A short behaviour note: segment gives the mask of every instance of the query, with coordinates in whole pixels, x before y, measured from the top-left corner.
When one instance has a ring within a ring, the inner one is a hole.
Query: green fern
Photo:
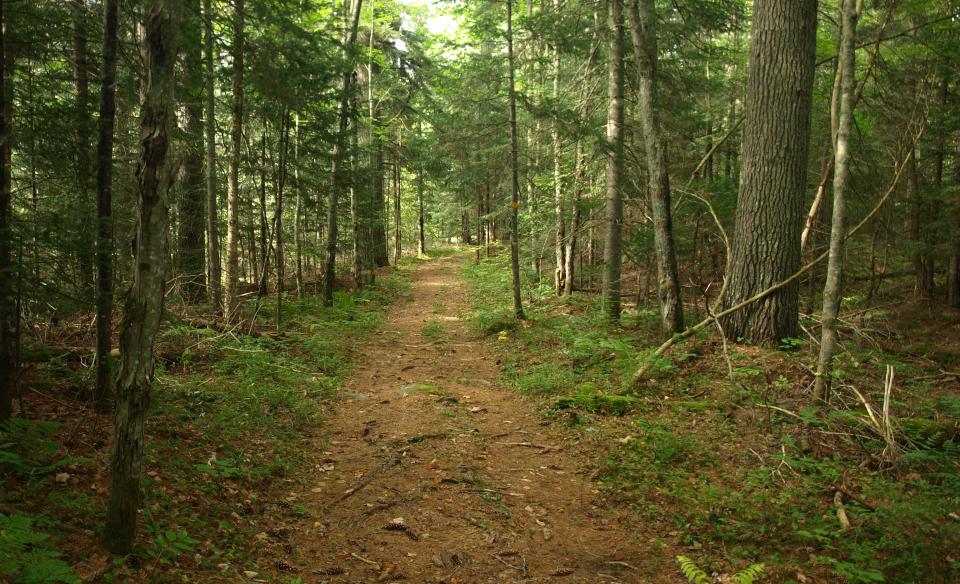
[[[739,584],[754,584],[754,582],[760,580],[765,574],[765,566],[761,563],[751,565],[734,576],[734,580]]]
[[[710,576],[696,565],[694,561],[687,557],[681,555],[676,558],[684,575],[691,584],[710,584],[711,580]],[[763,578],[765,574],[765,566],[761,563],[751,565],[733,576],[733,580],[739,584],[753,584]]]
[[[680,555],[676,557],[676,558],[684,575],[691,584],[709,584],[711,580],[709,576],[702,570],[690,558]]]

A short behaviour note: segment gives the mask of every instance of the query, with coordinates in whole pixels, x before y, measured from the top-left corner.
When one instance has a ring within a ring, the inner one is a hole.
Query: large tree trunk
[[[227,236],[226,287],[223,306],[225,319],[230,322],[235,318],[238,306],[239,270],[239,241],[241,236],[239,223],[240,207],[239,176],[243,126],[244,102],[243,82],[244,68],[244,42],[245,38],[244,27],[244,0],[234,0],[233,31],[233,104],[231,134],[231,156],[228,174],[227,197]]]
[[[514,312],[517,319],[524,319],[524,314],[522,304],[519,259],[519,233],[518,224],[519,190],[518,145],[515,80],[515,57],[513,47],[513,28],[512,24],[513,8],[513,0],[507,0],[507,27],[508,71],[508,93],[511,136],[511,232],[511,258],[512,280]]]
[[[623,163],[623,125],[624,113],[623,104],[624,82],[622,0],[608,0],[608,105],[606,135],[606,189],[605,220],[606,226],[603,279],[602,285],[605,310],[610,321],[618,322],[621,314],[621,253],[623,216],[621,182]]]
[[[747,112],[744,134],[740,195],[737,207],[729,284],[723,299],[723,307],[729,308],[786,279],[798,270],[800,262],[800,243],[811,114],[817,0],[757,0],[754,4],[753,35],[750,49]],[[722,322],[726,335],[733,340],[741,339],[758,343],[773,342],[798,335],[798,282],[793,282],[745,308],[728,315]]]
[[[661,329],[665,337],[684,330],[683,309],[673,234],[671,210],[671,192],[670,188],[667,151],[662,139],[657,88],[657,54],[656,15],[653,0],[639,0],[639,9],[635,0],[629,0],[629,17],[639,78],[639,108],[643,131],[649,182],[650,206],[654,227],[655,252],[658,278],[658,293],[661,315]],[[712,162],[708,174],[712,180]]]
[[[331,190],[328,206],[327,225],[327,252],[324,276],[323,297],[326,305],[332,305],[336,271],[337,242],[338,234],[338,206],[341,190],[343,186],[342,168],[344,155],[346,134],[349,118],[349,101],[353,77],[353,67],[347,66],[342,74],[338,115],[338,125],[332,157]],[[363,0],[352,0],[351,24],[346,34],[344,45],[345,50],[356,41],[362,4]]]
[[[171,126],[175,115],[173,93],[180,0],[153,0],[147,10],[144,55],[147,71],[141,111],[140,154],[137,169],[139,199],[133,283],[126,297],[121,335],[121,363],[118,377],[115,431],[111,462],[111,489],[104,537],[107,548],[117,554],[128,554],[132,549],[136,530],[144,440],[144,424],[154,372],[154,342],[163,311],[169,201],[168,196],[171,174],[168,165]]]
[[[832,222],[826,282],[823,293],[823,300],[821,342],[815,380],[814,395],[818,400],[827,401],[829,397],[831,365],[837,342],[837,318],[840,305],[845,233],[845,193],[850,175],[850,140],[853,121],[855,63],[857,13],[856,0],[844,0],[842,4],[842,37],[839,55],[840,88],[839,107],[837,119],[837,132],[834,151],[835,163]]]
[[[96,188],[97,192],[97,289],[96,312],[97,331],[96,352],[96,382],[94,394],[94,404],[97,411],[103,413],[107,412],[111,393],[111,374],[108,357],[111,347],[113,299],[113,275],[112,266],[113,244],[112,200],[113,150],[116,103],[117,36],[118,26],[118,0],[104,0],[104,27],[98,131]]]
[[[206,213],[207,261],[207,279],[210,291],[210,302],[214,311],[223,311],[223,298],[218,209],[216,136],[215,99],[214,85],[216,77],[214,51],[214,38],[212,4],[210,0],[204,0],[203,5],[205,31],[204,36],[205,109],[206,189],[207,206]]]
[[[0,422],[9,419],[12,412],[12,401],[18,370],[16,359],[17,331],[16,323],[17,313],[17,305],[13,283],[15,279],[11,258],[13,214],[9,166],[10,136],[10,121],[8,117],[12,110],[6,76],[8,55],[5,41],[6,25],[4,0],[0,0]]]

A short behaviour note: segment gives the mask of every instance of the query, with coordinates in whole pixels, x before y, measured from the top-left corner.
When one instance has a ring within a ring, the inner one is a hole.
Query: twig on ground
[[[382,569],[381,565],[377,562],[365,558],[354,552],[350,552],[350,556],[364,563],[375,567],[378,571]]]

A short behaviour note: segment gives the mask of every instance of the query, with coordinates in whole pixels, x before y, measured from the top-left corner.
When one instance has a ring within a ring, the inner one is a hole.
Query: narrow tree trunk
[[[361,239],[361,213],[359,203],[360,194],[358,191],[356,181],[351,181],[349,189],[349,198],[351,218],[351,237],[352,273],[355,289],[359,290],[362,285],[362,273],[363,269]],[[350,169],[351,175],[356,176],[356,154],[358,150],[358,137],[357,132],[352,132],[351,137],[352,146],[350,156]]]
[[[241,151],[243,127],[244,101],[243,81],[244,69],[244,44],[245,40],[244,25],[244,0],[234,0],[233,31],[233,104],[231,134],[231,157],[228,174],[227,197],[227,237],[226,288],[224,302],[224,318],[230,323],[237,315],[238,310],[240,214],[239,169],[241,161]]]
[[[655,253],[658,279],[658,294],[661,316],[661,330],[666,337],[684,330],[683,308],[673,234],[671,210],[671,195],[667,151],[662,139],[657,88],[657,58],[656,16],[653,0],[639,0],[639,10],[635,0],[629,0],[628,10],[639,80],[639,109],[643,129],[649,182],[650,208],[654,226]],[[712,179],[712,162],[708,174]]]
[[[76,94],[77,142],[75,153],[75,164],[76,184],[82,205],[83,212],[79,235],[78,261],[80,269],[80,282],[83,295],[94,295],[94,258],[96,226],[85,220],[87,210],[93,207],[90,195],[90,147],[92,128],[90,111],[88,43],[87,34],[87,10],[85,0],[71,0],[71,8],[74,28],[73,33],[73,45],[74,77]]]
[[[560,125],[559,114],[555,114],[552,120],[551,131],[551,136],[553,152],[554,180],[555,249],[555,263],[554,278],[555,292],[559,295],[563,295],[566,285],[566,276],[565,243],[566,236],[563,197],[562,166],[562,147],[560,137]],[[553,80],[552,95],[555,108],[559,108],[561,93],[561,55],[559,42],[555,42],[553,49]],[[559,13],[560,7],[560,0],[554,0],[554,10]]]
[[[287,109],[283,108],[280,123],[279,165],[277,174],[276,197],[276,205],[273,230],[274,234],[276,282],[276,331],[279,335],[282,331],[282,294],[284,290],[284,245],[282,223],[283,213],[284,191],[287,172],[287,158],[289,143],[290,114]]]
[[[394,165],[394,265],[398,265],[402,254],[401,192],[402,174],[402,168],[399,153]],[[397,138],[402,142],[402,134]]]
[[[214,51],[213,13],[211,0],[203,0],[204,30],[205,119],[206,177],[206,192],[207,204],[206,213],[207,279],[213,312],[223,312],[223,298],[218,210],[216,136],[215,97],[214,85],[216,77]]]
[[[723,299],[723,307],[729,308],[788,278],[798,270],[800,263],[800,241],[810,128],[816,32],[816,0],[781,2],[777,0],[756,0],[754,4],[753,34],[750,51],[748,87],[740,193],[737,209],[728,288]],[[758,343],[775,342],[798,334],[798,282],[794,280],[788,285],[723,319],[724,332],[732,340],[742,339]]]
[[[604,252],[603,295],[607,317],[612,322],[618,322],[621,314],[621,249],[623,216],[621,182],[623,163],[623,101],[624,85],[622,0],[608,0],[608,104],[606,138],[606,191],[605,218],[606,230]]]
[[[960,234],[953,236],[952,253],[950,261],[948,279],[948,303],[951,308],[960,308]],[[957,138],[956,147],[954,158],[954,183],[956,188],[960,188],[960,138]],[[953,214],[953,223],[956,229],[960,230],[960,206],[955,206]]]
[[[204,211],[205,199],[203,169],[204,165],[202,148],[186,148],[185,173],[179,208],[178,259],[178,274],[181,278],[181,289],[185,302],[194,304],[201,302],[205,295],[205,260],[204,247],[205,215]],[[190,50],[184,60],[188,86],[183,97],[186,120],[186,141],[190,144],[199,144],[203,141],[204,129],[202,116],[203,102],[201,95],[203,83],[200,51]],[[190,18],[195,18],[191,13]]]
[[[13,214],[8,153],[11,147],[10,124],[8,116],[12,109],[10,103],[6,77],[8,54],[5,40],[6,28],[5,0],[0,0],[0,422],[9,419],[12,413],[12,400],[19,365],[16,361],[17,330],[16,326],[17,306],[13,284],[15,278],[11,259]]]
[[[601,14],[596,6],[593,11],[593,29],[589,55],[583,79],[581,85],[581,90],[578,121],[581,127],[576,141],[575,154],[575,164],[573,180],[573,198],[569,229],[566,237],[567,241],[564,253],[565,259],[563,296],[571,296],[575,287],[575,262],[578,255],[577,245],[581,223],[581,200],[586,180],[586,155],[582,133],[582,128],[588,124],[589,112],[588,100],[593,77],[595,59],[601,36]],[[582,269],[582,256],[579,264]]]
[[[418,221],[418,257],[422,257],[426,256],[425,239],[424,202],[424,167],[422,159],[422,153],[418,154],[419,161],[417,183]],[[418,140],[422,141],[422,123],[418,121]]]
[[[95,409],[101,414],[108,410],[112,391],[111,374],[108,357],[111,349],[113,294],[113,275],[112,266],[113,244],[112,201],[113,150],[116,104],[117,35],[118,27],[118,0],[104,0],[104,13],[103,60],[101,70],[101,86],[98,129],[96,186],[97,194],[97,289],[96,314],[97,330],[96,353],[96,382],[94,394]]]
[[[520,186],[519,181],[517,124],[515,78],[515,57],[513,47],[513,28],[512,24],[513,10],[513,0],[507,0],[507,26],[506,30],[508,55],[508,92],[511,138],[511,180],[512,184],[511,193],[511,263],[514,312],[517,319],[524,319],[524,314],[522,305],[519,258],[519,238],[518,219],[519,197]]]
[[[842,38],[839,54],[841,79],[835,150],[832,223],[826,282],[824,287],[821,340],[814,390],[815,398],[826,402],[829,398],[831,366],[837,343],[837,318],[840,306],[845,232],[845,193],[850,174],[850,139],[853,122],[855,61],[857,12],[856,0],[843,0],[842,5]]]
[[[139,199],[133,283],[126,297],[121,335],[121,363],[118,377],[115,431],[111,462],[111,487],[104,537],[106,547],[114,553],[124,555],[132,550],[136,530],[144,440],[144,425],[154,373],[154,342],[163,311],[169,201],[168,194],[171,173],[168,167],[170,132],[175,113],[173,94],[180,0],[152,0],[146,12],[145,63],[148,68],[141,111],[140,154],[137,169]]]
[[[298,299],[302,297],[303,293],[303,193],[300,178],[300,120],[299,113],[295,113],[294,122],[294,174],[295,190],[294,235],[296,273],[296,283]]]
[[[338,207],[340,192],[343,187],[342,167],[344,155],[346,134],[349,118],[349,100],[353,77],[353,66],[347,66],[343,72],[341,82],[338,116],[338,126],[334,146],[331,177],[332,186],[328,205],[327,228],[327,254],[324,275],[323,299],[326,305],[332,305],[336,271],[337,242],[338,234]],[[357,36],[361,9],[363,0],[352,0],[351,24],[346,34],[344,45],[346,51],[355,41]]]
[[[914,154],[911,158],[908,170],[908,186],[911,202],[911,214],[910,218],[911,238],[914,243],[913,263],[916,276],[916,291],[918,298],[928,301],[933,299],[933,260],[926,230],[926,225],[929,215],[928,204],[925,200],[920,185],[920,173],[917,161],[917,153],[915,148]]]
[[[577,245],[581,220],[581,201],[582,185],[585,179],[586,156],[582,139],[578,137],[576,145],[576,156],[574,178],[574,193],[569,228],[569,233],[566,238],[566,244],[564,252],[564,279],[563,296],[571,296],[575,286],[575,261],[577,254]]]
[[[267,169],[268,165],[266,133],[269,128],[265,109],[262,118],[262,127],[260,145],[260,158],[258,168],[260,177],[259,196],[259,262],[256,253],[251,253],[250,257],[254,267],[254,274],[260,274],[255,279],[258,283],[258,298],[267,294],[270,253],[270,231],[267,208]]]

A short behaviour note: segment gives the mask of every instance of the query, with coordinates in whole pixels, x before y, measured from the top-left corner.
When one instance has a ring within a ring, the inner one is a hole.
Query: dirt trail
[[[411,298],[395,303],[382,328],[361,350],[358,365],[344,387],[344,397],[325,424],[329,441],[320,444],[316,480],[298,500],[315,513],[294,551],[305,582],[380,582],[398,579],[414,582],[648,582],[676,580],[653,574],[645,537],[620,524],[612,512],[603,509],[594,486],[577,475],[577,456],[566,452],[540,423],[531,404],[512,391],[495,385],[499,374],[495,358],[457,315],[468,309],[467,294],[460,280],[460,256],[427,262],[415,272]],[[442,341],[435,340],[436,322],[442,326]]]

